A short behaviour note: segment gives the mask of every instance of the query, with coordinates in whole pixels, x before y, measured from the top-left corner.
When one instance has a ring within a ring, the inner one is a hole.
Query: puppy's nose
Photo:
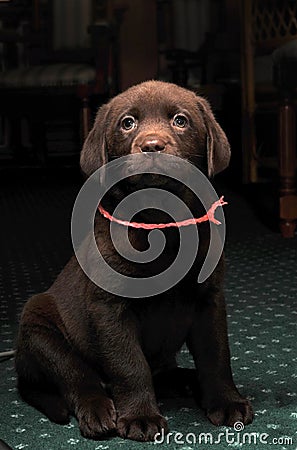
[[[166,149],[166,143],[163,139],[155,137],[149,137],[145,139],[140,146],[142,152],[160,152]]]

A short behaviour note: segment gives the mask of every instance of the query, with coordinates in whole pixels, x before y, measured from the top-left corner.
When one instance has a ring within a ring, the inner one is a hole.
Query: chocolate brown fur
[[[185,377],[177,369],[175,355],[186,342],[197,368],[192,374],[192,390],[200,392],[201,405],[210,421],[216,425],[233,425],[237,420],[246,424],[252,421],[253,415],[249,401],[241,397],[233,383],[230,365],[223,286],[224,272],[222,259],[209,279],[200,285],[195,281],[209,242],[208,226],[204,225],[200,231],[201,246],[194,265],[182,281],[166,292],[149,298],[133,299],[118,297],[99,288],[89,280],[73,257],[50,288],[44,293],[33,296],[25,305],[20,324],[16,360],[19,392],[24,399],[57,423],[67,423],[70,415],[76,416],[82,436],[97,439],[109,433],[140,441],[153,440],[155,434],[163,428],[167,431],[167,424],[157,405],[154,384],[162,378],[168,386],[174,379],[186,384]],[[184,89],[167,83],[151,81],[133,87],[100,108],[93,127],[84,145],[81,156],[81,166],[87,177],[112,157],[155,150],[182,157],[194,163],[210,177],[224,169],[229,163],[230,151],[226,136],[215,120],[207,101]],[[145,268],[139,264],[127,261],[117,254],[111,242],[108,221],[98,214],[95,221],[96,241],[101,253],[111,265],[129,276],[141,276],[144,270],[147,274],[158,272],[169,264],[176,248],[177,230],[166,230],[166,248],[156,264],[148,264]],[[147,245],[147,231],[134,229],[129,235],[134,247],[143,250]],[[138,123],[136,128],[128,131],[121,128],[121,120],[125,114],[136,116]],[[110,207],[126,194],[125,186],[109,194],[105,202]],[[179,128],[172,122],[174,115],[181,112],[190,120],[187,126]],[[196,214],[195,202],[185,195],[183,199]],[[133,186],[149,183],[150,179],[140,178]]]

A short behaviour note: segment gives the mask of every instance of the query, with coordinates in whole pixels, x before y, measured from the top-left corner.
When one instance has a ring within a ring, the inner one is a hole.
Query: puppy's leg
[[[137,320],[132,317],[132,312],[125,312],[118,314],[110,301],[106,309],[99,307],[95,314],[97,331],[100,342],[101,351],[104,356],[104,370],[111,383],[112,394],[118,416],[117,423],[117,430],[119,435],[125,438],[142,441],[153,440],[156,433],[161,432],[162,428],[167,432],[167,423],[160,413],[155,396],[150,368],[141,348],[139,332],[137,328]]]
[[[116,415],[112,400],[108,398],[102,387],[99,375],[81,359],[79,355],[68,342],[56,324],[57,311],[56,311],[53,298],[47,294],[42,294],[31,298],[25,307],[21,321],[19,333],[16,360],[16,368],[18,375],[18,384],[21,396],[31,404],[40,410],[55,422],[63,423],[67,421],[70,412],[77,417],[82,435],[91,438],[95,438],[115,428]]]
[[[206,411],[207,416],[212,423],[216,425],[227,425],[231,426],[237,421],[247,424],[251,422],[253,418],[253,412],[250,402],[242,397],[237,390],[233,381],[230,364],[230,358],[228,342],[226,316],[224,296],[221,290],[213,288],[209,293],[209,296],[203,304],[197,311],[194,321],[187,339],[187,345],[194,359],[196,365],[202,398],[202,406]]]
[[[18,378],[18,390],[23,400],[40,411],[52,421],[59,424],[68,424],[70,419],[69,414],[69,409],[63,397],[55,386],[49,383],[42,374],[37,371],[35,373],[31,368],[30,376],[30,380],[29,380],[21,375]],[[21,358],[17,358],[17,365],[25,366]],[[30,358],[25,357],[27,364]],[[21,373],[21,369],[17,371]]]

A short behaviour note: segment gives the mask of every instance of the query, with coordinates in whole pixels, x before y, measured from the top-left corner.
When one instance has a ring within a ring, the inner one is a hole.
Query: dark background
[[[224,176],[228,183],[238,187],[242,185],[241,109],[241,72],[240,25],[239,0],[98,0],[93,2],[93,20],[114,25],[116,38],[110,39],[116,62],[108,74],[113,80],[113,87],[91,97],[93,111],[110,96],[136,83],[152,78],[176,82],[196,91],[209,99],[219,121],[228,135],[232,148],[232,159],[230,167]],[[25,113],[35,108],[40,116],[44,115],[47,152],[47,162],[43,161],[43,148],[32,150],[31,146],[34,133],[40,133],[39,129],[28,130],[26,120],[22,120],[21,129],[15,132],[4,111],[1,113],[0,140],[0,169],[2,174],[7,173],[7,168],[22,169],[48,168],[77,167],[78,156],[82,142],[79,138],[78,125],[75,121],[78,101],[74,96],[51,96],[42,106],[33,91],[26,100]],[[0,2],[0,13],[2,24],[0,35],[0,56],[3,70],[20,67],[20,65],[52,62],[55,56],[52,47],[52,30],[55,25],[54,20],[50,13],[52,5],[50,1],[11,0]],[[266,115],[259,128],[258,145],[276,156],[276,114]],[[275,181],[276,171],[264,171],[261,181]],[[3,30],[20,34],[17,45],[8,39]],[[9,108],[16,112],[24,101],[11,100]],[[44,110],[54,112],[49,120]],[[26,49],[23,53],[17,54],[21,45]],[[59,62],[63,61],[63,53],[59,53]],[[0,100],[6,93],[1,89]],[[65,62],[70,58],[65,52]],[[15,141],[17,137],[19,141],[15,149]],[[74,9],[77,3],[73,0]]]
[[[217,184],[227,187],[247,200],[258,219],[274,232],[278,233],[279,185],[277,154],[277,107],[256,116],[257,152],[270,164],[260,164],[257,178],[252,184],[247,176],[249,169],[242,141],[243,106],[242,62],[243,56],[242,35],[245,19],[240,12],[240,0],[93,0],[91,22],[107,28],[99,47],[90,49],[90,63],[95,65],[104,79],[100,88],[92,90],[88,98],[92,113],[91,124],[98,107],[112,96],[134,84],[149,79],[158,79],[175,82],[194,90],[208,99],[231,144],[232,154],[230,166],[226,171],[218,176]],[[28,89],[24,97],[1,86],[1,74],[0,70],[0,182],[6,186],[13,179],[16,186],[59,182],[63,180],[78,186],[83,182],[79,168],[79,154],[83,141],[80,118],[81,97],[67,91]],[[55,62],[69,62],[69,51],[56,51],[53,47],[53,30],[56,25],[53,10],[54,0],[8,0],[0,2],[0,53],[2,72],[38,64],[44,65]],[[87,56],[75,49],[70,52],[74,61],[87,61]],[[79,0],[73,0],[71,4],[76,8]],[[69,37],[65,28],[65,43]]]

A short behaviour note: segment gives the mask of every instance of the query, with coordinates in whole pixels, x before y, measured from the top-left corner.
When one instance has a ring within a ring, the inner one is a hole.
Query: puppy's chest
[[[162,295],[154,301],[144,300],[147,304],[143,303],[143,305],[138,307],[135,312],[138,318],[142,343],[145,354],[149,357],[155,358],[158,355],[168,355],[176,353],[185,341],[188,331],[192,324],[194,314],[195,306],[194,302],[188,301],[183,302],[181,298],[172,298]]]

